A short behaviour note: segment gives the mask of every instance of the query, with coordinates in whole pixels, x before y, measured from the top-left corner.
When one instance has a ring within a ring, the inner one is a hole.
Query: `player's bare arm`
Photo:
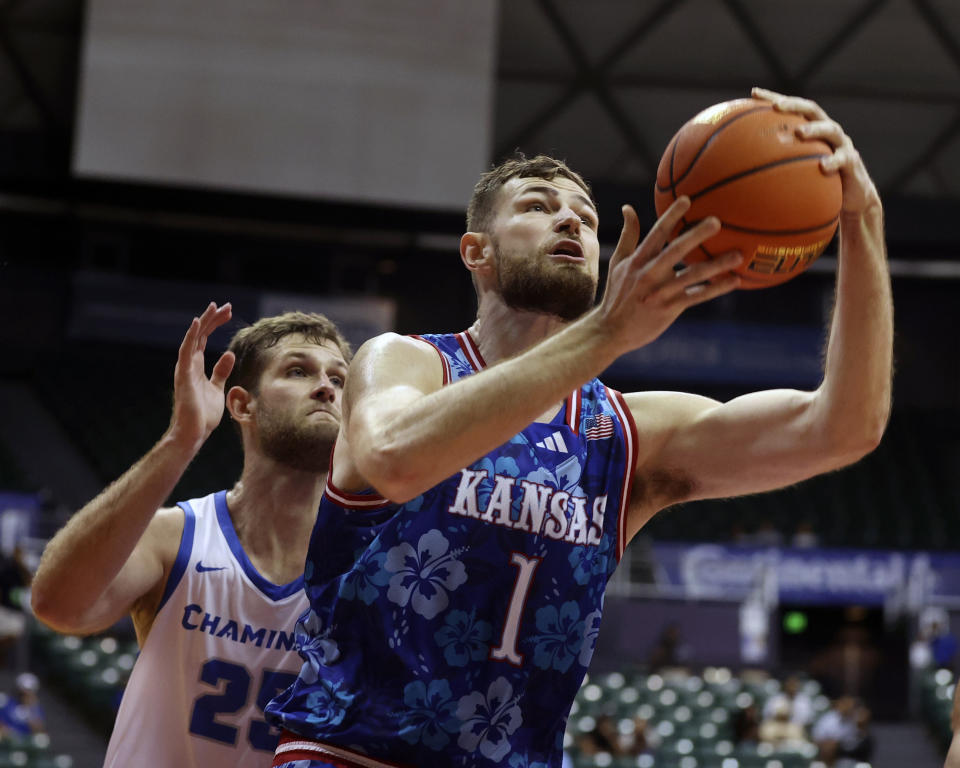
[[[820,163],[825,172],[840,172],[843,184],[843,205],[840,228],[840,252],[834,313],[829,335],[823,381],[816,391],[778,390],[752,393],[723,404],[706,398],[674,393],[639,393],[627,396],[645,449],[638,461],[631,526],[633,534],[661,507],[689,499],[733,496],[778,488],[854,462],[878,445],[889,415],[891,396],[893,309],[883,235],[882,207],[877,192],[849,137],[815,103],[756,89],[753,95],[773,101],[775,108],[798,112],[812,121],[800,129],[804,136],[826,140],[836,151]]]
[[[140,635],[149,628],[143,620],[157,604],[165,578],[176,555],[183,526],[183,513],[178,509],[159,510],[198,451],[222,417],[224,402],[223,386],[234,362],[233,353],[226,353],[217,361],[209,380],[204,373],[204,352],[208,335],[231,318],[230,304],[219,307],[211,303],[200,317],[193,320],[180,347],[174,378],[175,402],[169,428],[150,452],[72,517],[46,547],[33,582],[32,603],[36,616],[60,632],[89,633],[104,629],[132,610]]]
[[[944,764],[944,768],[960,768],[960,685],[955,686],[950,722],[953,735]]]
[[[677,277],[674,268],[688,252],[717,232],[718,220],[708,218],[668,244],[667,239],[690,205],[686,197],[673,204],[641,243],[638,218],[631,206],[623,206],[624,228],[612,261],[607,288],[602,302],[584,317],[526,351],[452,385],[442,388],[442,368],[435,351],[422,342],[388,335],[366,343],[355,357],[345,392],[344,424],[334,463],[334,484],[347,491],[370,485],[391,500],[401,502],[413,498],[507,440],[607,366],[621,354],[655,339],[688,307],[732,290],[740,280],[728,271],[739,262],[739,254],[727,254],[712,262],[702,262]]]

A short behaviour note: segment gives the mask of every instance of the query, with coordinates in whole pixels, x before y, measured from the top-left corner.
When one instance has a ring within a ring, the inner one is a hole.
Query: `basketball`
[[[741,276],[741,288],[758,289],[783,283],[804,271],[824,251],[837,229],[842,202],[840,174],[824,174],[819,165],[821,158],[832,154],[832,147],[820,140],[802,140],[794,134],[797,126],[805,122],[803,116],[775,111],[770,103],[754,99],[739,99],[710,106],[683,125],[670,141],[659,163],[655,188],[655,206],[659,217],[678,196],[688,195],[692,204],[681,225],[681,230],[711,215],[721,219],[722,230],[685,258],[687,263],[711,259],[729,250],[740,250],[744,260],[736,270]]]

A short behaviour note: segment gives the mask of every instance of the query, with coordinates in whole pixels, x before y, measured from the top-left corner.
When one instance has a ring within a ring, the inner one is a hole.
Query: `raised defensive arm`
[[[724,404],[706,398],[670,393],[637,393],[626,397],[645,440],[636,471],[641,496],[635,497],[633,533],[658,509],[678,501],[712,497],[726,497],[774,489],[852,463],[876,447],[886,426],[891,402],[893,318],[891,288],[884,243],[882,206],[876,189],[850,139],[815,103],[756,89],[755,95],[772,100],[777,108],[797,112],[811,118],[802,135],[823,139],[836,148],[833,155],[821,163],[825,172],[840,172],[843,184],[843,207],[840,226],[840,249],[835,302],[822,383],[816,391],[775,390],[749,394]]]
[[[224,401],[223,387],[234,363],[233,353],[225,353],[218,361],[209,380],[204,375],[204,351],[208,335],[231,318],[230,304],[218,308],[212,302],[200,318],[195,317],[181,344],[175,374],[175,404],[169,428],[150,452],[73,516],[46,546],[32,586],[32,607],[37,616],[56,630],[74,633],[90,633],[109,627],[159,586],[175,556],[183,526],[183,513],[178,509],[157,512],[222,416]]]

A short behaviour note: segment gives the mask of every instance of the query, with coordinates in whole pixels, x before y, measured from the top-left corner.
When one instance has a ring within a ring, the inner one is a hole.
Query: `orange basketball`
[[[753,99],[741,99],[713,105],[687,122],[670,141],[659,164],[655,190],[655,205],[659,217],[678,196],[689,195],[692,204],[683,221],[683,228],[711,215],[720,218],[722,230],[685,259],[688,263],[709,259],[730,250],[740,250],[744,260],[736,271],[742,275],[741,288],[754,289],[780,284],[803,272],[824,250],[837,230],[842,201],[840,174],[826,174],[818,167],[822,157],[833,153],[830,145],[818,140],[800,140],[794,129],[806,120],[798,115],[774,111],[770,103]]]

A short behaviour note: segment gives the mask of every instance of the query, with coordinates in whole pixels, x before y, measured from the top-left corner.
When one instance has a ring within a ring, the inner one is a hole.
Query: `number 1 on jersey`
[[[491,650],[490,658],[494,660],[505,660],[514,665],[519,666],[523,661],[523,655],[519,653],[516,646],[523,610],[534,574],[542,558],[534,557],[527,557],[518,553],[512,553],[511,564],[518,567],[518,572],[507,612],[506,619],[499,646]]]

